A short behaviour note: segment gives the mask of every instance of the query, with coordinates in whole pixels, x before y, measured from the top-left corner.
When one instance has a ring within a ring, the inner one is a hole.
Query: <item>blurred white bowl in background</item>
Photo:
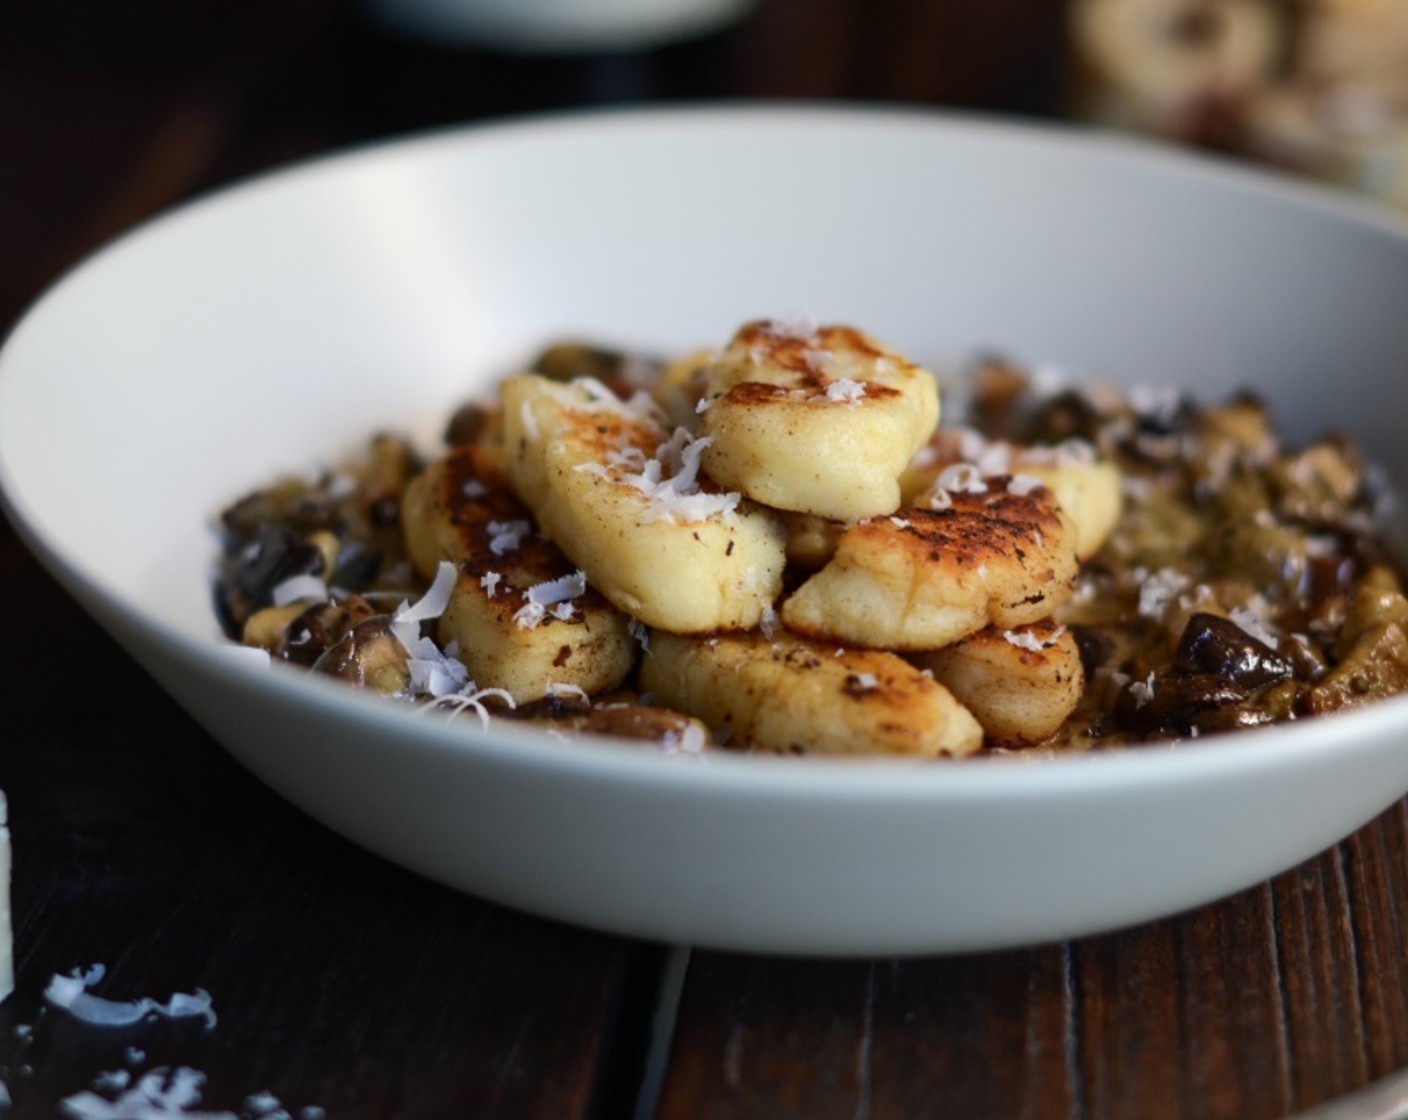
[[[523,53],[557,54],[627,52],[652,48],[717,31],[744,17],[753,0],[363,0],[363,7],[377,23],[408,36],[450,44],[466,44]]]

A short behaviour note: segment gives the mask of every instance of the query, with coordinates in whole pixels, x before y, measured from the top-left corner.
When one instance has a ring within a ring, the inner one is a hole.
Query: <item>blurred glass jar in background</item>
[[[1074,67],[1070,111],[1079,118],[1241,156],[1359,191],[1408,209],[1408,0],[1073,0],[1070,29]]]

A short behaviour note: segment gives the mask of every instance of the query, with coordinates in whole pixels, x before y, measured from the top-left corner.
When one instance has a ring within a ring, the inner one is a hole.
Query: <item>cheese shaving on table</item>
[[[46,1001],[84,1022],[99,1026],[128,1026],[154,1016],[170,1018],[201,1018],[207,1030],[215,1028],[216,1017],[209,994],[200,988],[193,993],[174,993],[164,1005],[148,997],[122,1002],[93,995],[86,990],[103,979],[105,968],[100,964],[95,964],[83,972],[74,971],[67,975],[53,975],[44,993]]]
[[[245,1099],[244,1104],[246,1108],[255,1113],[264,1116],[281,1110],[281,1104],[278,1098],[268,1091],[249,1095]]]
[[[195,1111],[193,1107],[200,1103],[204,1075],[197,1070],[182,1066],[172,1070],[160,1066],[143,1075],[136,1085],[112,1100],[87,1090],[66,1098],[60,1103],[65,1114],[78,1120],[159,1120],[170,1117],[183,1117],[189,1120],[239,1120],[238,1114],[226,1111],[215,1112]]]
[[[100,1074],[92,1083],[92,1090],[71,1095],[60,1102],[65,1114],[78,1120],[160,1120],[173,1117],[198,1120],[293,1120],[293,1115],[272,1092],[263,1091],[246,1096],[242,1113],[198,1110],[206,1075],[190,1067],[182,1066],[172,1069],[162,1066],[147,1072],[132,1086],[129,1071],[121,1070]],[[298,1120],[325,1120],[326,1112],[321,1106],[309,1105],[297,1111]],[[0,1108],[8,1104],[8,1097],[0,1097]]]
[[[13,955],[13,942],[10,912],[10,873],[11,857],[10,838],[7,826],[8,820],[7,802],[4,793],[0,790],[0,1003],[14,990]]]
[[[92,1088],[101,1092],[115,1093],[124,1090],[132,1083],[132,1072],[123,1068],[99,1073],[92,1083]]]

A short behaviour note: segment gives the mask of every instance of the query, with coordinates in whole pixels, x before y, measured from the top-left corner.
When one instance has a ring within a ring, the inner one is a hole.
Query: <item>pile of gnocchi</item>
[[[1041,446],[977,439],[966,429],[941,426],[938,378],[855,326],[761,320],[745,323],[720,347],[661,363],[607,359],[589,348],[557,347],[455,416],[443,450],[427,462],[399,444],[316,482],[260,490],[224,513],[228,545],[216,593],[227,632],[249,646],[428,707],[650,739],[676,750],[721,747],[771,753],[942,756],[1035,746],[1051,738],[1077,706],[1086,687],[1080,648],[1058,613],[1072,596],[1082,561],[1094,556],[1121,516],[1121,471],[1079,439]]]

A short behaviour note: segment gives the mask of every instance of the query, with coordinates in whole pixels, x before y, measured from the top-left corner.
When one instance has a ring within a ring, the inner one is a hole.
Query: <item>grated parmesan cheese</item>
[[[864,383],[845,378],[838,378],[828,384],[825,393],[827,400],[835,402],[858,403],[866,397],[866,387]]]
[[[1030,465],[1043,465],[1061,468],[1090,465],[1096,462],[1099,457],[1094,445],[1087,440],[1077,437],[1072,437],[1050,447],[1034,447],[1025,449],[1019,458],[1019,462]]]
[[[1141,708],[1154,698],[1156,680],[1154,672],[1150,672],[1145,680],[1131,682],[1128,687],[1130,693],[1134,698],[1136,707]]]
[[[519,548],[524,537],[531,533],[531,525],[527,520],[516,519],[507,522],[492,521],[488,523],[487,528],[490,534],[489,548],[497,557]]]
[[[1166,568],[1150,574],[1144,578],[1140,588],[1138,611],[1142,617],[1154,620],[1161,619],[1168,604],[1189,587],[1190,581],[1188,576],[1176,569]]]
[[[679,733],[667,733],[661,743],[663,753],[667,755],[678,755],[702,760],[707,758],[708,735],[700,725],[690,723]]]
[[[393,615],[388,629],[408,653],[409,686],[412,692],[424,692],[435,698],[452,696],[474,687],[464,663],[451,653],[441,649],[432,639],[420,634],[421,623],[440,617],[448,605],[458,577],[456,565],[443,560],[439,565],[435,579],[422,597],[413,604],[402,603]]]
[[[1048,640],[1044,640],[1031,630],[1008,630],[1002,631],[1002,638],[1014,646],[1034,652],[1038,652],[1050,648],[1064,635],[1066,629],[1062,626],[1057,626]]]
[[[431,585],[423,595],[413,604],[402,603],[393,616],[395,623],[418,623],[438,618],[444,611],[449,602],[457,577],[457,566],[447,561],[441,561]]]
[[[672,436],[657,448],[653,457],[647,459],[638,448],[630,447],[609,454],[606,464],[593,462],[578,465],[575,469],[629,486],[646,496],[650,503],[645,516],[647,522],[663,520],[669,523],[702,521],[718,516],[730,518],[742,499],[738,492],[708,493],[701,490],[698,483],[700,458],[714,437],[697,438],[683,428],[677,428]]]
[[[302,600],[325,601],[329,598],[327,584],[319,577],[309,574],[302,574],[292,576],[282,581],[272,589],[272,601],[275,606],[285,606]]]
[[[952,508],[953,500],[951,494],[943,488],[935,487],[930,493],[926,500],[927,508],[937,511],[942,511]]]
[[[483,727],[487,730],[491,718],[488,710],[482,701],[493,698],[503,701],[508,708],[515,709],[517,705],[511,694],[500,688],[478,688],[473,681],[469,681],[458,691],[434,698],[419,710],[424,712],[443,711],[452,719],[466,710],[473,710],[478,716]]]
[[[528,401],[524,400],[520,409],[520,418],[526,436],[530,441],[537,442],[541,440],[541,434],[534,414]]]
[[[526,603],[513,615],[513,620],[520,628],[531,629],[542,623],[549,615],[561,621],[570,621],[575,613],[570,601],[586,592],[586,576],[580,569],[568,575],[534,585],[522,593]]]
[[[821,325],[819,317],[811,312],[797,312],[769,320],[762,326],[765,332],[777,337],[808,341],[815,337]]]
[[[530,602],[549,606],[569,601],[583,595],[588,587],[585,572],[579,569],[574,572],[554,580],[542,582],[532,586],[524,592],[524,597]]]
[[[942,470],[935,483],[935,492],[980,494],[988,492],[988,486],[977,467],[969,463],[954,463]]]
[[[993,442],[986,447],[974,463],[980,474],[991,476],[1010,474],[1012,470],[1013,452],[1011,445],[1001,442]]]
[[[358,489],[358,483],[352,475],[342,471],[335,471],[328,476],[324,488],[326,495],[330,498],[336,500],[348,498],[354,495]]]
[[[1265,598],[1259,594],[1255,594],[1249,600],[1246,606],[1233,608],[1229,613],[1230,619],[1248,635],[1274,650],[1278,648],[1279,641],[1272,620],[1273,610]]]
[[[267,1117],[272,1113],[282,1110],[280,1101],[275,1095],[267,1091],[264,1091],[246,1096],[244,1103],[245,1108],[263,1117]]]
[[[467,685],[471,685],[467,668],[461,661],[444,653],[427,637],[418,640],[412,656],[408,660],[410,675],[409,685],[412,691],[425,693],[436,698],[454,695]]]

